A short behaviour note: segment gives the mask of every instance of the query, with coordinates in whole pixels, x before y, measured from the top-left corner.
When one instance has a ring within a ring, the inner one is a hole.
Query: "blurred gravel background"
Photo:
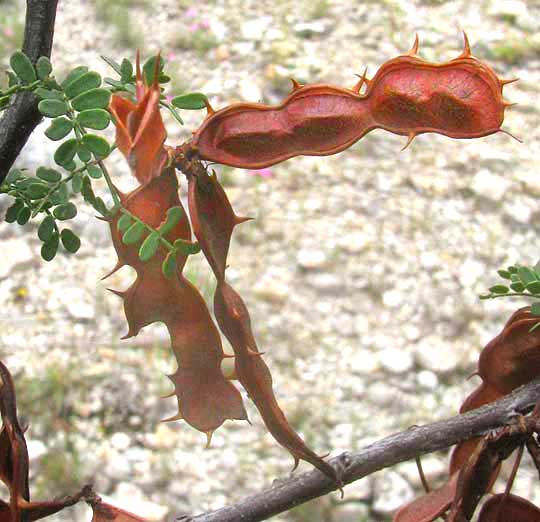
[[[186,0],[60,0],[53,58],[59,77],[73,65],[86,64],[110,76],[99,55],[133,58],[138,46],[146,57],[160,49],[169,61],[173,92],[203,91],[217,109],[238,99],[276,104],[290,91],[290,76],[301,82],[327,82],[350,87],[366,65],[370,78],[383,62],[408,50],[418,31],[421,57],[442,63],[462,51],[461,29],[468,32],[474,55],[490,64],[504,78],[520,77],[520,81],[505,88],[506,98],[520,105],[508,110],[504,128],[525,140],[522,145],[502,133],[473,141],[455,141],[436,135],[422,135],[403,153],[404,138],[375,130],[346,152],[328,158],[297,158],[258,173],[222,168],[217,170],[237,213],[257,217],[237,229],[230,255],[228,277],[249,306],[258,342],[273,373],[279,400],[292,424],[318,453],[356,450],[392,432],[453,415],[476,381],[467,381],[482,346],[499,331],[511,311],[523,303],[479,300],[477,296],[496,281],[496,269],[515,262],[537,262],[539,136],[540,2],[536,0],[381,0],[348,2],[341,0],[237,0],[191,3]],[[89,480],[109,499],[155,521],[217,508],[267,486],[290,471],[292,460],[267,434],[253,406],[247,405],[254,425],[228,423],[215,433],[211,449],[204,449],[205,437],[184,424],[158,422],[176,411],[174,399],[159,399],[172,388],[165,374],[175,371],[164,326],[152,325],[133,340],[119,342],[127,328],[119,300],[105,288],[126,288],[134,275],[127,268],[105,282],[99,280],[116,262],[106,225],[94,219],[92,210],[82,205],[75,226],[84,239],[77,256],[58,255],[51,264],[40,261],[36,224],[0,226],[3,253],[0,268],[0,355],[15,375],[22,416],[27,422],[34,498],[70,492]],[[351,522],[388,520],[394,510],[420,490],[413,462],[374,475],[347,488],[344,502],[333,494],[273,519],[285,522]],[[24,3],[0,0],[0,63],[5,67],[21,33]],[[43,138],[42,127],[24,150],[18,165],[32,168],[51,163],[54,145]],[[203,112],[187,114],[184,129],[168,120],[170,145],[184,141],[203,118]],[[189,277],[209,296],[214,285],[199,255],[188,266]],[[444,476],[447,454],[425,457],[425,471],[434,484]],[[534,472],[520,474],[516,489],[537,502],[540,498]],[[126,190],[134,185],[118,153],[110,163],[117,183]],[[85,507],[78,507],[49,520],[90,520]]]

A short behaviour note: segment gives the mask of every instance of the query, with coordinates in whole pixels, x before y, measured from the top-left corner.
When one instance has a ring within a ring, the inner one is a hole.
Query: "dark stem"
[[[34,94],[27,92],[22,92],[15,95],[13,100],[0,120],[0,184],[2,183],[18,155],[33,131],[40,121],[42,117],[37,108],[38,100]],[[57,5],[58,0],[27,0],[27,6],[24,37],[22,51],[35,63],[40,56],[50,57],[52,46]]]
[[[329,461],[332,465],[342,468],[344,484],[351,483],[377,471],[417,457],[424,454],[447,448],[461,441],[480,435],[505,425],[518,413],[525,414],[533,408],[540,395],[540,378],[498,401],[462,415],[409,430],[389,436],[365,448],[361,452],[352,454],[346,453]],[[177,518],[176,521],[209,522],[255,522],[265,520],[277,514],[335,490],[335,484],[316,469],[282,481],[276,486],[248,497],[228,507],[191,517],[185,515]]]

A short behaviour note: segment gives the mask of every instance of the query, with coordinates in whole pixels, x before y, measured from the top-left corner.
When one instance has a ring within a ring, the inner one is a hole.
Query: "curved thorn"
[[[360,91],[365,83],[368,87],[369,85],[369,81],[367,78],[367,70],[368,70],[367,66],[366,66],[362,75],[356,75],[359,79],[359,81],[353,86],[351,90],[355,92],[360,93]]]
[[[520,143],[524,143],[522,142],[524,141],[519,138],[510,133],[510,132],[503,129],[498,129],[498,132],[500,132],[509,136],[514,139]]]
[[[204,101],[207,111],[207,115],[210,115],[216,112],[212,106],[207,98],[206,97]]]
[[[163,419],[159,422],[170,422],[180,420],[184,419],[183,418],[182,414],[179,412],[177,414],[168,418]]]
[[[405,54],[412,56],[416,56],[418,52],[419,46],[419,40],[418,33],[415,33],[415,39],[413,44],[409,51]]]
[[[408,148],[416,136],[417,134],[414,132],[410,132],[408,136],[407,142],[401,150],[402,151],[403,151]]]
[[[176,395],[176,393],[174,389],[173,391],[165,395],[160,396],[160,398],[164,399],[172,397]]]
[[[297,457],[293,455],[294,460],[294,464],[292,469],[291,472],[292,473],[296,470],[300,462],[300,459]]]
[[[102,275],[101,280],[104,280],[112,275],[125,265],[124,264],[124,263],[119,260],[118,260],[114,268],[109,272],[103,276]],[[111,290],[114,294],[116,292],[112,290]]]
[[[248,221],[256,219],[253,217],[245,216],[241,216],[235,215],[233,219],[234,223],[234,227],[235,226]]]
[[[505,85],[513,83],[519,80],[519,78],[507,79],[502,79],[500,78],[498,79],[501,86],[505,86]]]
[[[467,35],[465,31],[463,30],[464,45],[464,49],[456,59],[466,58],[471,56],[471,52],[470,43]]]
[[[215,430],[211,430],[206,432],[205,433],[207,438],[207,442],[205,448],[206,449],[208,449],[210,446],[212,438],[214,431]]]
[[[517,105],[519,104],[516,102],[511,102],[507,100],[503,99],[503,105],[506,107],[511,107]]]
[[[290,80],[292,84],[292,92],[293,92],[303,87],[303,84],[300,84],[296,79],[292,78],[290,78]]]
[[[120,291],[110,288],[105,289],[107,290],[121,298],[124,299],[124,297],[126,293],[125,291]]]
[[[466,380],[470,380],[472,378],[476,376],[479,376],[480,375],[478,371],[475,371],[473,372],[466,377]]]

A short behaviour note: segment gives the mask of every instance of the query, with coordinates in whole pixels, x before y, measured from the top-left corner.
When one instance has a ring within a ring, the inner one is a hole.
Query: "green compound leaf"
[[[146,229],[146,228],[142,222],[136,222],[127,229],[122,238],[122,242],[127,245],[136,243],[141,240],[142,236]]]
[[[14,168],[16,169],[11,169],[8,173],[2,184],[3,185],[8,185],[15,182],[16,180],[20,179],[23,175],[22,171],[19,169]]]
[[[76,79],[84,74],[88,71],[88,67],[86,66],[78,66],[71,70],[70,72],[61,84],[62,88],[64,88],[74,81]]]
[[[102,80],[100,75],[93,71],[89,71],[76,78],[65,87],[65,94],[71,99],[76,97],[81,94],[91,90],[97,88],[101,85]]]
[[[528,267],[520,266],[519,268],[518,266],[517,274],[522,282],[526,285],[531,282],[537,280],[537,278],[535,272],[529,268]]]
[[[198,242],[193,242],[181,239],[177,239],[174,243],[174,247],[176,251],[184,255],[191,255],[196,254],[200,252],[201,248]]]
[[[45,130],[45,134],[49,139],[53,141],[57,141],[65,137],[72,131],[73,127],[72,121],[64,117],[56,117],[52,122],[50,126]]]
[[[147,60],[143,66],[143,76],[145,81],[147,85],[151,85],[154,81],[154,77],[155,67],[157,56],[153,56]],[[164,66],[164,59],[160,56],[160,61],[158,73],[160,77]]]
[[[44,197],[48,194],[49,188],[48,186],[40,182],[37,181],[27,187],[26,194],[29,198],[33,200],[40,199]]]
[[[77,151],[77,155],[83,163],[87,163],[92,160],[91,152],[81,143],[80,142]]]
[[[23,225],[27,223],[29,220],[31,216],[31,211],[29,207],[23,206],[19,211],[17,215],[17,219],[16,220],[19,225]]]
[[[109,104],[111,94],[108,90],[100,88],[96,88],[83,93],[73,99],[71,103],[73,108],[77,111],[82,111],[90,109],[106,109]]]
[[[540,281],[532,281],[526,285],[526,290],[533,294],[540,294]]]
[[[496,272],[500,275],[499,276],[505,279],[510,280],[512,275],[509,271],[501,269]]]
[[[14,223],[17,219],[18,213],[24,206],[23,200],[17,199],[14,204],[9,207],[6,212],[5,219],[6,223]]]
[[[110,121],[110,115],[107,110],[101,109],[89,109],[81,112],[77,115],[76,119],[78,123],[84,127],[97,130],[104,130],[109,125]]]
[[[102,216],[106,217],[109,215],[109,211],[107,207],[101,197],[96,197],[94,202],[92,205],[95,210],[99,212]]]
[[[83,144],[93,153],[99,158],[103,158],[107,156],[110,151],[110,147],[106,139],[96,135],[92,134],[85,134],[82,139]]]
[[[101,54],[101,58],[119,75],[120,75],[122,74],[121,65],[112,58],[102,55]]]
[[[120,232],[125,232],[132,224],[132,219],[129,215],[125,214],[122,214],[117,223],[117,227]]]
[[[33,91],[42,99],[50,99],[63,100],[64,96],[62,92],[57,90],[51,89],[47,89],[40,87]]]
[[[83,176],[82,183],[81,192],[85,201],[92,205],[94,205],[96,198],[92,188],[91,182],[88,176]]]
[[[161,235],[165,235],[169,233],[184,216],[185,215],[183,209],[180,207],[173,207],[167,210],[166,221],[160,225],[158,229]]]
[[[71,219],[75,217],[77,213],[77,208],[73,203],[69,202],[61,205],[55,208],[53,212],[54,217],[62,221]]]
[[[25,84],[29,84],[33,82],[37,79],[35,70],[30,58],[20,51],[16,51],[10,58],[10,65],[12,69],[20,80]]]
[[[206,106],[207,97],[201,93],[192,93],[184,95],[178,96],[171,100],[172,105],[180,109],[195,110],[204,109]]]
[[[489,288],[489,291],[494,294],[505,294],[509,292],[509,288],[507,286],[503,285],[496,285]]]
[[[510,287],[512,290],[518,293],[520,293],[524,291],[525,289],[525,285],[524,285],[520,282],[516,282],[512,284],[511,283]]]
[[[41,257],[46,261],[51,261],[55,257],[58,250],[59,242],[59,235],[56,231],[50,239],[49,239],[42,245],[41,250]]]
[[[54,183],[59,182],[62,178],[61,173],[53,169],[44,167],[39,167],[36,172],[37,177],[49,183]]]
[[[72,189],[75,194],[76,194],[80,193],[82,188],[83,178],[82,174],[79,171],[78,173],[74,175],[71,181]]]
[[[38,237],[41,241],[45,242],[51,239],[56,230],[54,218],[50,215],[47,215],[43,220],[40,225],[38,229]]]
[[[37,75],[40,80],[45,80],[51,74],[52,70],[52,65],[49,59],[45,56],[41,56],[37,61],[36,66]]]
[[[142,262],[146,262],[150,260],[156,253],[160,243],[160,234],[157,232],[152,232],[143,242],[140,248],[138,253],[139,257]]]
[[[102,169],[95,165],[91,165],[87,167],[87,171],[90,177],[94,179],[99,179],[103,176]]]
[[[50,203],[54,205],[60,205],[68,202],[68,191],[66,183],[62,183],[58,188],[49,198]]]
[[[177,252],[173,251],[168,253],[162,265],[162,271],[163,275],[167,278],[171,278],[174,274],[176,269],[176,253]]]
[[[120,70],[119,73],[121,77],[121,81],[125,83],[129,82],[132,80],[133,74],[134,68],[133,70],[133,65],[128,59],[124,58],[120,66]]]
[[[67,104],[64,101],[55,99],[44,99],[39,102],[38,107],[41,114],[47,117],[54,118],[64,115],[68,112],[69,108]]]
[[[55,152],[54,156],[54,160],[58,165],[63,166],[68,166],[72,162],[75,155],[77,151],[77,146],[78,144],[76,139],[69,139],[61,144]]]
[[[79,249],[81,245],[80,239],[72,230],[68,229],[62,229],[60,236],[62,244],[67,251],[71,253],[76,253]]]

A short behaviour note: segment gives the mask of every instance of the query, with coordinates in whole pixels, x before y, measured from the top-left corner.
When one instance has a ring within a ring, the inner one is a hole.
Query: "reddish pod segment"
[[[149,86],[145,85],[142,77],[138,52],[137,54],[136,77],[136,103],[117,95],[112,96],[109,109],[115,119],[116,131],[116,144],[128,161],[134,175],[141,184],[147,183],[161,174],[167,160],[167,154],[163,146],[167,136],[166,130],[159,109],[159,101],[161,93],[158,80],[160,60],[157,56],[153,83]]]
[[[468,41],[465,35],[465,49],[456,59],[440,64],[430,63],[416,56],[418,39],[409,53],[385,62],[372,79],[367,79],[365,73],[354,87],[350,89],[324,84],[300,85],[293,81],[293,91],[280,105],[272,106],[255,103],[237,103],[216,111],[210,110],[206,119],[194,134],[192,146],[202,159],[241,168],[255,169],[266,167],[298,155],[332,155],[349,147],[373,129],[379,128],[408,137],[407,146],[418,134],[432,132],[455,138],[476,138],[501,131],[505,107],[511,105],[503,99],[502,88],[508,81],[499,79],[491,68],[471,55]],[[359,94],[365,84],[367,92]]]
[[[521,497],[510,494],[497,494],[488,499],[483,506],[478,518],[478,522],[540,522],[540,509],[532,503]]]
[[[165,322],[171,337],[171,344],[179,366],[178,370],[170,377],[174,384],[179,406],[179,414],[175,418],[183,418],[195,428],[209,434],[227,419],[247,419],[240,394],[221,372],[221,365],[224,355],[219,334],[210,317],[206,306],[198,291],[180,274],[187,258],[183,256],[177,256],[178,271],[169,280],[162,274],[162,264],[167,252],[162,245],[153,258],[143,263],[138,256],[138,245],[124,245],[117,224],[121,214],[119,211],[110,221],[112,240],[119,257],[115,271],[124,265],[131,265],[137,272],[137,278],[126,292],[114,292],[122,297],[129,328],[127,337],[135,336],[142,327],[157,321]],[[166,169],[160,176],[122,198],[122,205],[140,220],[157,229],[166,220],[167,210],[172,207],[181,207],[176,177],[172,169]],[[190,240],[191,234],[189,223],[185,215],[165,237],[171,244],[177,239]]]
[[[235,372],[238,379],[256,406],[266,426],[270,432],[279,443],[290,451],[294,458],[296,467],[300,459],[309,462],[330,478],[341,487],[342,483],[334,468],[311,450],[289,424],[275,397],[273,390],[271,373],[258,350],[251,330],[249,313],[243,301],[236,291],[226,283],[219,283],[214,298],[214,311],[220,328],[233,347],[235,355]]]

